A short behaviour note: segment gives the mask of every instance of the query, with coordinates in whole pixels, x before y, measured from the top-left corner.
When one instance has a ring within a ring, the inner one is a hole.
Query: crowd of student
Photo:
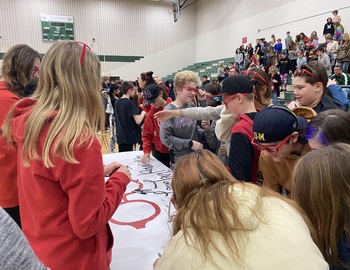
[[[292,40],[287,33],[287,50],[283,51],[280,39],[266,47],[268,52],[274,52],[270,63],[264,51],[264,41],[259,39],[255,48],[237,49],[235,64],[219,72],[213,83],[202,77],[202,85],[197,73],[190,71],[179,71],[173,79],[164,83],[150,71],[141,73],[136,81],[116,81],[111,84],[108,77],[100,78],[100,64],[95,53],[84,43],[69,41],[58,42],[52,45],[43,58],[34,50],[26,45],[14,45],[4,56],[0,79],[1,119],[0,155],[2,179],[0,187],[0,218],[7,226],[0,226],[0,238],[5,237],[8,244],[1,247],[9,257],[1,257],[1,269],[14,260],[18,269],[109,269],[113,239],[108,223],[120,202],[131,176],[127,166],[113,162],[103,167],[100,144],[95,131],[108,129],[110,133],[109,151],[114,153],[117,143],[119,152],[135,150],[136,143],[144,153],[141,162],[147,163],[152,155],[173,170],[171,203],[175,206],[172,236],[161,258],[155,262],[154,269],[348,269],[350,265],[350,196],[350,145],[347,90],[343,90],[339,85],[347,85],[348,76],[340,71],[348,65],[339,59],[340,50],[332,51],[338,58],[331,81],[325,49],[317,46],[318,61],[306,61],[313,50],[302,46],[302,42],[311,43],[302,32],[296,45],[298,58],[291,66]],[[288,106],[275,105],[281,83],[286,89],[286,79],[291,70],[293,75],[294,100]],[[19,243],[26,260],[10,252],[11,241]],[[336,27],[328,44],[347,36]],[[38,81],[35,92],[23,90],[34,78]],[[23,231],[14,228],[5,211],[10,215]],[[342,20],[335,11],[335,17],[327,22]],[[325,31],[333,30],[325,25]]]
[[[337,75],[331,79],[347,77],[349,72],[350,50],[349,34],[344,32],[344,28],[341,24],[341,18],[337,10],[332,12],[334,18],[328,17],[323,30],[323,36],[325,39],[325,43],[320,42],[317,32],[313,31],[309,37],[302,32],[296,35],[294,40],[289,31],[287,30],[284,45],[284,49],[282,49],[282,42],[281,38],[276,39],[274,34],[270,35],[272,40],[268,41],[264,38],[257,39],[255,47],[250,43],[245,47],[242,45],[236,49],[235,62],[230,64],[229,69],[235,68],[246,69],[251,64],[262,67],[272,77],[274,93],[272,102],[276,105],[280,90],[286,91],[288,73],[292,75],[294,71],[304,65],[313,61],[317,61],[325,65],[328,75],[331,76],[334,68],[337,66]],[[224,67],[218,67],[218,78],[220,73],[224,73]],[[344,88],[344,93],[347,98],[347,92]],[[348,80],[345,81],[344,85],[348,85]],[[278,70],[280,80],[276,75]],[[335,81],[339,84],[339,80]],[[340,66],[341,72],[339,70]]]

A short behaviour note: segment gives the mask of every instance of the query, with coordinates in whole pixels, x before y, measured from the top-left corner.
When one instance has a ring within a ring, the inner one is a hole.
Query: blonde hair
[[[100,63],[96,55],[88,48],[74,42],[68,41],[61,41],[52,45],[45,55],[42,62],[39,78],[38,87],[32,98],[38,100],[32,109],[27,121],[25,128],[24,142],[22,152],[24,166],[29,166],[29,160],[41,160],[46,168],[54,166],[53,160],[58,157],[72,164],[80,163],[75,159],[73,151],[75,146],[82,147],[88,147],[94,138],[99,125],[104,127],[104,115],[101,97],[99,92],[100,76]],[[43,146],[42,153],[38,153],[37,145],[40,139],[40,134],[49,121],[51,121],[47,134],[43,142]],[[13,114],[13,109],[4,123],[4,134],[8,140],[11,140],[11,129],[10,125]]]
[[[245,225],[247,223],[239,218],[238,211],[240,202],[231,195],[230,190],[235,184],[243,185],[243,188],[252,191],[252,195],[256,194],[256,204],[250,209],[257,219],[261,222],[265,222],[262,207],[262,197],[275,197],[280,199],[295,207],[303,217],[307,225],[311,224],[301,209],[293,202],[272,191],[257,186],[249,183],[239,182],[227,171],[222,162],[216,155],[207,150],[204,150],[191,153],[182,157],[178,162],[173,174],[172,183],[174,204],[177,210],[173,220],[173,235],[176,235],[182,229],[184,237],[187,244],[193,244],[196,249],[207,259],[215,263],[211,251],[215,250],[225,259],[223,250],[225,247],[217,245],[213,232],[219,234],[222,238],[227,247],[237,261],[243,263],[239,251],[245,249],[240,246],[247,240],[247,235],[245,232],[256,229]],[[190,235],[192,229],[194,237]],[[309,227],[312,234],[313,228]]]
[[[13,46],[8,50],[4,56],[2,65],[1,70],[1,77],[9,88],[11,92],[22,98],[23,95],[23,90],[25,86],[29,83],[34,64],[35,59],[42,59],[39,53],[27,45],[23,44],[19,44]]]
[[[196,72],[186,70],[177,73],[174,78],[174,85],[175,89],[178,88],[180,88],[187,84],[191,82],[193,82],[197,85],[201,84],[200,83],[200,79]]]
[[[269,71],[275,73],[273,74],[278,74],[278,68],[275,66],[273,65],[269,67]]]
[[[336,143],[333,145],[310,152],[298,161],[294,169],[292,197],[304,210],[317,230],[317,245],[328,263],[341,264],[338,258],[339,253],[337,247],[339,240],[344,232],[349,244],[350,228],[350,144]]]

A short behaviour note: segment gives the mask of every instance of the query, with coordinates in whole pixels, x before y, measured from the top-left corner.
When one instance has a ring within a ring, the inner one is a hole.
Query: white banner
[[[152,270],[154,261],[158,258],[158,253],[162,253],[164,246],[170,237],[171,223],[168,222],[168,210],[170,199],[172,195],[171,184],[172,171],[157,160],[152,158],[149,165],[142,165],[139,161],[144,152],[141,151],[133,151],[114,154],[108,154],[103,156],[103,162],[106,164],[115,161],[128,166],[132,174],[132,180],[128,185],[122,201],[117,210],[110,221],[111,228],[114,236],[114,243],[111,270]],[[171,207],[171,213],[175,209]]]

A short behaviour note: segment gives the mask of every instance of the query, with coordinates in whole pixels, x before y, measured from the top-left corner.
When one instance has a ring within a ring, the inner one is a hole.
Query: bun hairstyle
[[[140,74],[140,76],[141,80],[146,82],[146,85],[150,84],[154,84],[156,83],[153,77],[153,71],[147,71],[149,72],[144,72]]]

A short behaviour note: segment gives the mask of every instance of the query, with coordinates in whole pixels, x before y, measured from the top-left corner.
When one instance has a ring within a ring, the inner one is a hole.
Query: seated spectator
[[[310,39],[312,43],[313,47],[313,48],[317,48],[319,46],[318,43],[319,37],[318,39],[317,32],[315,31],[313,31],[310,36]]]
[[[301,39],[301,35],[296,35],[295,42],[297,47],[297,51],[301,51],[304,52],[305,50],[305,44],[302,38]]]
[[[330,79],[335,80],[338,85],[349,85],[350,82],[349,77],[350,79],[349,74],[342,72],[342,70],[341,66],[337,64],[334,68],[334,73],[331,77]]]
[[[302,65],[306,65],[307,64],[307,60],[304,56],[302,52],[299,51],[297,55],[298,57],[296,63],[296,68],[299,69],[300,69]]]
[[[342,86],[350,85],[350,76],[346,73],[342,72],[342,69],[340,65],[335,65],[334,70],[334,74],[331,76],[331,80],[335,80],[336,84]],[[350,91],[350,89],[345,87],[346,88],[342,88],[342,90],[346,98],[348,98],[348,94]]]
[[[314,49],[315,49],[314,44],[312,44],[312,40],[310,38],[309,40],[305,45],[305,51],[308,52]]]
[[[197,121],[189,118],[181,117],[174,118],[161,122],[160,127],[160,137],[163,144],[173,151],[175,156],[174,163],[175,164],[179,157],[200,149],[203,149],[203,145],[199,140],[198,128]],[[194,107],[193,99],[198,91],[196,87],[201,82],[197,74],[191,71],[183,71],[176,74],[174,79],[174,83],[176,98],[176,100],[165,107],[163,111],[167,111],[176,110]]]
[[[232,67],[229,71],[229,76],[238,75],[240,72],[238,67],[236,66]]]
[[[229,69],[230,71],[229,67],[225,67],[224,70],[224,79],[226,79],[229,75]]]
[[[208,84],[210,84],[210,80],[208,80],[208,76],[207,75],[203,75],[201,79],[202,83],[201,88],[202,89]]]
[[[312,62],[318,62],[318,57],[313,49],[312,52],[311,50],[307,56],[307,63],[310,64]]]
[[[333,109],[319,113],[318,115],[311,119],[306,130],[305,135],[312,150],[318,149],[337,142],[341,142],[350,144],[350,136],[349,131],[347,127],[350,127],[350,114],[344,111]]]
[[[159,122],[155,120],[154,115],[157,112],[163,110],[165,106],[169,104],[172,100],[168,98],[165,92],[159,85],[155,84],[149,84],[144,88],[143,93],[145,106],[150,104],[152,108],[149,112],[145,120],[143,127],[142,137],[143,145],[143,150],[144,154],[141,159],[141,163],[149,163],[150,153],[158,160],[166,166],[170,168],[170,157],[168,148],[164,145],[162,143],[160,139],[160,128],[158,123]]]
[[[253,122],[256,112],[254,102],[253,85],[247,76],[237,75],[236,76],[232,76],[224,80],[220,92],[223,98],[223,102],[226,107],[238,121],[236,125],[234,125],[231,131],[231,139],[229,159],[228,165],[233,176],[238,180],[256,182],[257,169],[260,152],[254,149],[251,143],[253,137],[252,128]]]
[[[269,106],[259,112],[254,120],[253,128],[254,138],[253,142],[254,146],[261,151],[259,162],[258,182],[264,186],[281,193],[283,187],[289,196],[292,189],[292,172],[296,161],[304,154],[309,151],[304,134],[307,124],[305,117],[297,116],[285,106],[280,105],[278,106]],[[303,109],[310,119],[316,114],[312,109],[304,107]]]
[[[316,242],[325,259],[330,265],[330,270],[343,269],[349,269],[350,265],[350,246],[349,242],[350,230],[350,207],[349,203],[350,185],[350,144],[337,143],[332,145],[310,152],[301,159],[296,165],[293,177],[293,186],[292,197],[306,213],[316,229]]]
[[[309,38],[302,32],[299,34],[301,39],[304,43],[305,45],[309,40]]]
[[[344,95],[339,86],[335,84],[327,88],[328,78],[326,70],[324,66],[320,64],[316,63],[310,63],[310,64],[303,66],[295,71],[293,80],[294,94],[298,105],[309,107],[313,109],[318,113],[330,109],[340,109],[345,110],[345,105],[349,101],[346,101]]]
[[[182,157],[174,171],[172,181],[173,195],[172,202],[177,210],[173,219],[172,237],[167,245],[161,258],[156,263],[154,270],[167,269],[254,269],[285,270],[298,270],[302,269],[315,270],[327,270],[328,266],[312,239],[313,229],[308,227],[309,222],[291,200],[286,199],[276,193],[249,183],[239,182],[229,174],[218,157],[209,151],[203,150]]]

